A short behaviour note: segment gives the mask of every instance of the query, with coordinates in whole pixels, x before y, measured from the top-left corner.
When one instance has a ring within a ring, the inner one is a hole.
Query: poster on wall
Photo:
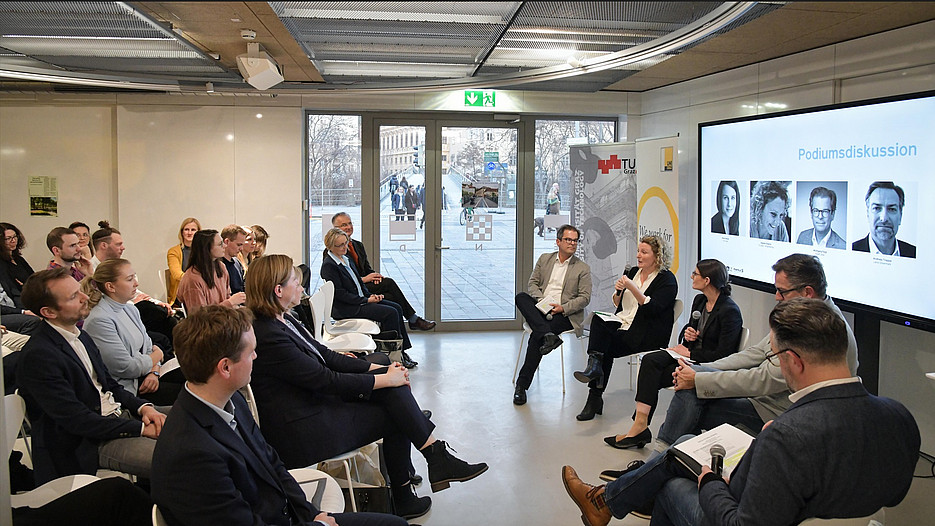
[[[680,261],[679,238],[678,197],[678,136],[636,140],[635,153],[640,168],[637,177],[638,201],[637,210],[639,229],[639,237],[654,235],[665,241],[672,251],[673,257],[670,269],[675,274],[678,270]]]
[[[573,175],[573,185],[571,209],[571,223],[580,229],[582,234],[576,255],[590,265],[592,280],[592,309],[607,310],[613,291],[615,282],[627,267],[635,264],[637,229],[637,172],[634,143],[608,143],[610,144],[570,146],[570,168]]]
[[[58,202],[57,177],[41,176],[29,177],[28,186],[29,206],[30,216],[43,216],[58,217]]]

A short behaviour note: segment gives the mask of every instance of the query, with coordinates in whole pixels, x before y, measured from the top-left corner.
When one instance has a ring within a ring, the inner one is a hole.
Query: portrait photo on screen
[[[795,216],[798,233],[796,244],[809,245],[818,247],[844,250],[848,248],[847,237],[847,181],[800,181],[796,182]]]
[[[718,234],[724,234],[738,236],[740,232],[741,200],[740,185],[737,181],[729,180],[723,180],[716,183],[713,193],[715,197],[714,208],[718,211],[711,218],[711,223],[710,232]]]
[[[789,190],[792,181],[750,181],[750,237],[759,239],[790,242],[791,219],[789,213],[792,202]]]
[[[916,217],[916,184],[912,182],[874,181],[861,190],[862,202],[858,205],[853,203],[855,220],[858,216],[865,218],[864,224],[854,230],[855,236],[850,248],[857,252],[868,252],[872,254],[908,258],[916,258],[916,235],[915,222],[911,219]],[[864,233],[864,237],[857,237]]]

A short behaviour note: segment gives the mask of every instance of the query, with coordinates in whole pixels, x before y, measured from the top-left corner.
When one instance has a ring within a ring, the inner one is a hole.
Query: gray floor
[[[544,359],[528,393],[529,403],[519,408],[511,403],[513,388],[511,379],[521,332],[414,333],[411,356],[421,364],[412,373],[412,390],[423,407],[433,410],[437,437],[448,441],[464,460],[488,462],[491,470],[476,479],[433,494],[425,483],[418,493],[433,496],[432,512],[412,522],[428,526],[500,524],[570,525],[581,524],[577,508],[566,494],[560,478],[561,465],[572,465],[584,480],[597,484],[600,470],[625,466],[630,461],[647,457],[651,450],[618,451],[603,444],[602,437],[627,430],[634,407],[633,392],[629,388],[627,366],[619,359],[605,396],[604,414],[589,423],[574,420],[584,403],[588,390],[570,375],[584,364],[583,354],[577,342],[565,341],[565,365],[566,393],[563,397],[558,349]],[[935,480],[917,478],[902,505],[886,510],[886,525],[893,526],[932,524],[935,519]],[[656,433],[672,394],[663,390],[659,413],[650,429]],[[631,516],[611,524],[648,526],[648,521]],[[419,473],[426,475],[424,459],[415,453],[413,459]],[[916,475],[929,475],[929,467],[920,463]]]

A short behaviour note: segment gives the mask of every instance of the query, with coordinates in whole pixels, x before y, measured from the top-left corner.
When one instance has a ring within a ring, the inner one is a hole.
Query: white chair
[[[247,403],[250,410],[251,414],[259,428],[260,422],[257,406],[252,388],[249,383],[239,390],[244,397]]]
[[[158,295],[157,299],[163,302],[166,302],[168,297],[168,286],[167,277],[169,270],[167,269],[157,270],[157,274],[160,284],[161,282],[161,291],[162,293]]]
[[[346,478],[351,508],[353,512],[358,512],[357,508],[353,485],[353,479],[351,472],[350,464],[353,460],[355,467],[357,471],[356,456],[360,449],[358,448],[353,449],[353,450],[343,453],[322,461],[319,465],[324,463],[333,462],[341,462],[345,469]]]
[[[629,380],[630,390],[634,389],[633,388],[634,367],[638,373],[639,366],[644,355],[651,351],[646,351],[633,354],[628,357],[629,375]],[[676,299],[673,309],[674,316],[673,329],[674,331],[678,326],[678,319],[683,311],[684,305],[683,301],[680,299]]]
[[[350,318],[339,320],[332,320],[331,313],[333,307],[334,287],[333,282],[325,281],[318,290],[323,292],[328,301],[323,304],[324,309],[322,322],[324,331],[331,336],[350,333],[357,333],[374,335],[380,333],[381,329],[378,323],[372,320],[364,318]]]
[[[523,332],[517,353],[516,364],[514,368],[513,379],[513,384],[515,385],[517,378],[518,370],[518,366],[522,357],[526,339],[531,336],[532,330],[530,326],[524,322],[523,327]],[[575,332],[573,329],[561,333],[559,336],[562,340],[559,350],[561,367],[562,387],[563,396],[566,391],[565,385],[564,362],[564,336],[570,334],[575,337]],[[576,337],[580,343],[580,339]]]
[[[297,468],[289,471],[305,493],[307,500],[313,504],[319,510],[330,513],[342,513],[345,509],[345,500],[340,486],[335,479],[326,473],[313,468]]]
[[[17,436],[21,436],[23,441],[26,452],[26,456],[31,463],[33,460],[31,448],[31,439],[26,430],[25,425],[28,421],[25,409],[25,402],[17,388],[13,395],[8,395],[4,397],[4,414],[7,415],[6,430],[8,442],[11,451],[6,453],[8,457],[14,446]]]
[[[9,495],[12,508],[28,507],[38,508],[56,499],[69,492],[100,479],[91,475],[75,475],[57,478],[27,492]],[[5,426],[4,430],[7,447],[3,452],[3,458],[9,458],[18,435],[21,433],[25,419],[25,402],[19,394],[4,395],[3,406],[3,411]]]
[[[738,346],[738,352],[746,348],[749,339],[750,333],[750,329],[744,326],[742,329],[741,335],[740,342]]]
[[[830,519],[810,518],[800,523],[800,526],[883,526],[885,523],[885,509],[881,508],[876,512],[869,516],[857,518],[839,519]]]
[[[152,526],[168,526],[167,522],[163,516],[157,505],[154,504],[152,511]]]
[[[330,322],[330,308],[333,297],[333,284],[331,285],[331,300],[324,285],[310,297],[309,302],[312,308],[312,314],[314,319],[313,328],[313,337],[318,341],[326,345],[331,349],[337,351],[363,351],[370,352],[376,349],[376,344],[368,334],[353,333],[343,334],[333,336],[323,331],[323,326]],[[329,314],[328,318],[325,317],[326,308]]]

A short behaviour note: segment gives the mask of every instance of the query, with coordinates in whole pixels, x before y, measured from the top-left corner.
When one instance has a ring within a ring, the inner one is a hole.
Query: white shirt
[[[556,298],[556,303],[560,303],[565,278],[571,257],[567,258],[563,263],[561,261],[557,252],[555,262],[550,276],[543,293],[543,298]]]
[[[827,248],[827,244],[830,238],[830,235],[832,231],[829,227],[828,233],[820,240],[817,239],[817,230],[813,228],[812,244],[815,246]]]
[[[364,294],[360,284],[358,278],[355,274],[354,270],[349,266],[348,260],[346,256],[337,256],[332,252],[328,250],[328,255],[336,262],[341,266],[343,266],[348,273],[351,277],[357,289],[359,297],[364,297]]]
[[[861,382],[860,377],[852,377],[848,378],[836,379],[818,382],[795,392],[789,395],[790,401],[794,403],[809,394],[822,388],[837,385]]]
[[[121,404],[114,399],[113,395],[110,391],[104,392],[92,364],[87,350],[83,343],[79,338],[80,333],[73,333],[68,330],[46,321],[49,325],[65,338],[74,351],[85,368],[94,386],[98,392],[101,402],[101,416],[108,416],[115,414],[119,415],[121,411]]]
[[[217,406],[197,395],[189,387],[188,381],[184,385],[185,390],[195,398],[203,403],[216,413],[230,426],[232,430],[236,431],[237,425],[234,414],[235,407],[229,398],[227,402],[223,408]]]
[[[641,305],[633,294],[626,288],[620,299],[621,305],[621,309],[616,315],[621,321],[621,325],[617,330],[625,330],[629,328],[633,321],[640,305]],[[659,271],[655,270],[648,275],[644,282],[642,279],[642,271],[638,271],[634,277],[633,281],[637,284],[638,289],[645,294],[646,290],[657,275]],[[647,295],[645,301],[641,304],[646,304],[651,300]]]
[[[895,246],[894,252],[891,254],[886,254],[880,251],[872,237],[873,236],[868,236],[869,245],[870,253],[875,254],[897,257],[901,257],[900,256],[898,241],[894,240]]]

